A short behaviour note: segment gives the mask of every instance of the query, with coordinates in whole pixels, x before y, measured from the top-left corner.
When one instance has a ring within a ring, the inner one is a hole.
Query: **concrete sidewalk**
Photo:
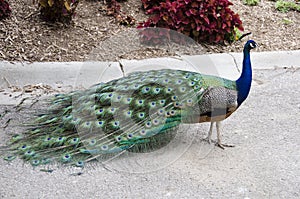
[[[230,79],[235,79],[239,75],[237,67],[241,70],[242,62],[242,53],[232,53],[228,54],[215,54],[191,56],[160,58],[156,58],[141,60],[120,60],[119,64],[118,62],[45,62],[23,63],[0,62],[0,87],[8,84],[4,79],[8,80],[11,85],[22,85],[43,83],[55,86],[55,84],[62,83],[74,86],[75,82],[79,85],[87,87],[99,82],[99,77],[104,82],[108,81],[112,79],[123,77],[123,73],[127,74],[133,71],[140,70],[146,70],[165,68],[171,68],[175,69],[195,71],[208,74],[218,75]],[[300,50],[298,51],[260,52],[253,52],[251,53],[253,69],[270,69],[278,67],[300,67]],[[123,72],[120,67],[121,63],[123,67]]]

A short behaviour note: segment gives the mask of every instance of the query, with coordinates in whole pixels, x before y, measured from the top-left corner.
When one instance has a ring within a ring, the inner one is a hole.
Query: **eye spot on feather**
[[[122,137],[120,136],[118,136],[115,138],[117,142],[120,142],[122,139]]]
[[[26,157],[27,156],[30,156],[34,154],[34,151],[29,150],[25,152]]]
[[[171,110],[170,113],[171,116],[174,116],[175,115],[175,111],[173,110]]]
[[[146,130],[142,129],[144,130],[140,130],[139,134],[140,132],[140,136],[141,134],[142,136],[146,135]]]
[[[159,120],[155,119],[151,122],[155,125],[158,125],[159,124]]]
[[[163,109],[159,109],[158,112],[159,115],[164,115],[165,111]]]
[[[165,116],[168,117],[172,116],[171,115],[169,111],[167,111],[166,113],[165,111]]]
[[[145,125],[147,128],[151,128],[151,126],[152,126],[150,121],[147,121]]]
[[[72,145],[77,145],[79,143],[80,139],[78,138],[73,138],[68,142]]]
[[[180,79],[176,81],[176,84],[181,84],[182,82],[182,80]]]
[[[65,120],[71,119],[72,117],[72,115],[67,115],[63,117]]]
[[[138,100],[136,100],[135,103],[137,106],[141,106],[144,105],[144,100],[140,99]]]
[[[200,88],[200,86],[199,85],[195,85],[194,88],[196,90]]]
[[[96,140],[94,139],[93,139],[89,141],[89,145],[92,146],[94,146],[96,144]]]
[[[111,128],[115,130],[119,128],[120,126],[120,122],[118,121],[111,121],[110,124]]]
[[[145,117],[145,113],[139,113],[137,114],[138,118],[143,119]]]
[[[103,145],[102,144],[101,149],[104,151],[108,150],[108,146],[107,145]]]
[[[156,106],[156,102],[149,102],[149,107],[151,108],[155,108]]]
[[[159,103],[162,107],[163,105],[164,107],[166,100],[160,100]]]
[[[166,88],[165,91],[166,94],[170,94],[171,93],[173,89],[169,87],[170,88]]]
[[[190,106],[194,105],[193,104],[193,100],[192,99],[188,99],[187,101],[187,105]]]
[[[189,86],[194,86],[196,83],[194,81],[190,81],[192,82],[189,82]]]
[[[75,166],[78,167],[84,167],[84,162],[83,161],[79,161],[75,163]]]
[[[174,107],[177,108],[183,108],[184,107],[182,103],[176,102],[174,102]]]
[[[4,160],[9,161],[11,161],[15,159],[16,157],[17,156],[9,155],[5,157]]]
[[[145,87],[142,89],[142,93],[146,94],[147,93],[151,90],[150,89],[149,87]]]
[[[186,88],[184,87],[180,87],[179,90],[182,94],[183,93],[186,91]]]
[[[126,113],[125,111],[125,115],[128,119],[129,118],[132,116],[132,111],[127,111]]]
[[[70,154],[66,154],[62,156],[62,161],[65,162],[69,162],[71,160],[72,156]]]
[[[125,104],[130,104],[132,100],[132,98],[128,97],[126,98],[124,98],[122,102]]]
[[[117,111],[117,109],[113,107],[112,108],[111,107],[109,111],[112,115],[113,114]]]
[[[38,160],[32,160],[31,163],[32,166],[38,166],[40,163],[40,161]]]
[[[128,139],[132,139],[133,138],[133,134],[132,133],[128,133],[127,136]]]

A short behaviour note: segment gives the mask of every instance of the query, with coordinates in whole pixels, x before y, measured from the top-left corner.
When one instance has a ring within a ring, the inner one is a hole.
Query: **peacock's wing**
[[[105,83],[98,84],[84,91],[76,91],[66,94],[55,95],[50,101],[48,112],[40,113],[29,127],[26,133],[15,136],[8,145],[9,155],[4,159],[11,160],[18,156],[34,165],[46,164],[54,161],[83,167],[86,162],[97,159],[108,154],[118,154],[125,150],[140,152],[156,149],[167,144],[174,137],[174,132],[180,123],[198,122],[202,109],[200,104],[204,95],[210,88],[224,83],[221,78],[213,78],[214,83],[210,82],[209,77],[197,73],[175,70],[158,70],[160,71],[139,72],[133,73],[126,77]]]
[[[201,102],[199,100],[200,115],[199,122],[219,121],[225,119],[237,109],[237,98],[238,94],[236,84],[237,82],[226,79],[218,77],[206,75],[202,75],[202,79],[206,86],[205,92],[202,96]]]

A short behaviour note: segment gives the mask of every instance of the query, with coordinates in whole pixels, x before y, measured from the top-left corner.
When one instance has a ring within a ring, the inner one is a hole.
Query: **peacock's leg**
[[[208,134],[207,139],[209,144],[211,144],[211,139],[213,127],[214,122],[211,122]]]
[[[225,149],[225,147],[234,147],[234,145],[224,144],[221,143],[221,135],[220,130],[221,122],[219,121],[216,122],[217,136],[217,146],[223,149]]]

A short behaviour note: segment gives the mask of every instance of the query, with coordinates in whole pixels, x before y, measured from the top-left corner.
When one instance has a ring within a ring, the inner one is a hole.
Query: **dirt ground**
[[[100,42],[117,35],[121,32],[136,27],[128,27],[120,25],[116,22],[115,18],[106,15],[104,1],[82,0],[76,9],[77,13],[71,25],[67,26],[58,23],[54,24],[49,24],[40,20],[37,6],[30,0],[9,0],[12,11],[12,16],[8,19],[0,21],[0,60],[15,61],[26,61],[30,62],[39,61],[84,61],[88,58],[91,51],[98,46]],[[259,51],[295,50],[300,48],[300,13],[292,11],[285,13],[281,13],[275,10],[275,2],[267,0],[261,0],[258,6],[253,7],[244,5],[241,0],[232,0],[234,5],[230,8],[240,15],[246,32],[252,32],[251,38],[257,41],[260,45]],[[133,16],[137,23],[148,19],[141,8],[141,0],[129,0],[121,3],[121,10],[129,15]],[[208,52],[240,52],[242,49],[242,45],[236,43],[226,46],[214,45],[205,45]],[[127,52],[130,52],[125,42],[119,45]],[[143,58],[150,57],[151,55],[142,53],[135,58]],[[161,56],[159,52],[154,55]]]

